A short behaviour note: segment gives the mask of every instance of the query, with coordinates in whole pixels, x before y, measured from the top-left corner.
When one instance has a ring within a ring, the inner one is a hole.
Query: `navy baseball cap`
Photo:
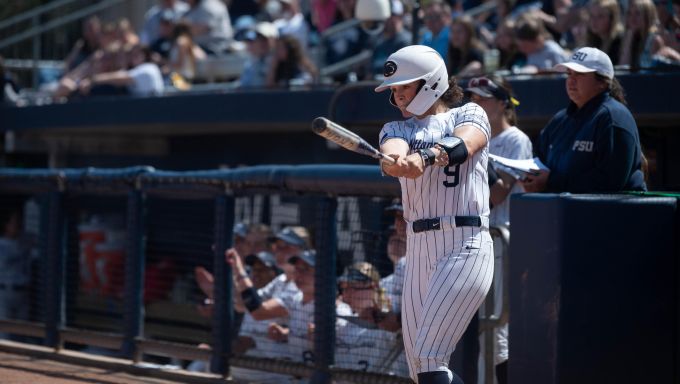
[[[380,275],[372,264],[365,262],[357,262],[346,268],[343,274],[338,278],[338,282],[343,282],[347,283],[352,282],[379,282],[380,278]]]
[[[172,9],[164,9],[160,14],[160,20],[162,21],[169,22],[173,22],[177,20],[178,16]]]
[[[247,226],[244,222],[240,222],[235,225],[233,229],[233,233],[235,236],[246,237],[248,230]]]
[[[293,256],[287,261],[291,264],[295,264],[298,260],[301,260],[313,267],[315,267],[315,263],[316,253],[314,250],[306,250],[301,253],[301,254],[294,256]]]
[[[269,268],[276,268],[276,261],[274,255],[271,253],[266,251],[262,251],[257,253],[246,256],[244,261],[247,265],[252,266],[258,260],[262,263]]]
[[[289,244],[303,248],[307,248],[307,242],[300,234],[296,232],[295,228],[291,227],[285,227],[269,240],[281,240]]]
[[[465,90],[467,94],[473,93],[484,98],[495,98],[502,101],[506,101],[511,103],[515,106],[519,106],[519,102],[502,87],[490,79],[485,77],[477,77],[479,78],[474,78],[469,81]]]

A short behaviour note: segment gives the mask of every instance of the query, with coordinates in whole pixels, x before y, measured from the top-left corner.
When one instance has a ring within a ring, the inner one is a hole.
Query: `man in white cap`
[[[275,25],[269,22],[259,22],[250,30],[243,35],[245,40],[249,57],[244,66],[244,70],[241,75],[239,85],[242,88],[251,88],[264,87],[266,80],[268,71],[271,66],[271,62],[276,40],[279,36],[278,30]]]
[[[539,158],[551,170],[538,172],[538,176],[530,176],[523,182],[526,192],[562,192],[583,193],[646,190],[642,166],[642,154],[636,122],[626,106],[622,88],[614,76],[613,64],[607,54],[595,48],[586,47],[576,50],[568,61],[554,66],[555,70],[567,73],[566,90],[571,101],[568,107],[558,112],[541,132],[536,150]]]

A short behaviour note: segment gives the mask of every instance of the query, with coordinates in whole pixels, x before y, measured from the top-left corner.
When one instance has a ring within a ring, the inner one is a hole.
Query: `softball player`
[[[365,326],[348,322],[346,326],[339,328],[336,337],[336,367],[375,372],[383,372],[404,376],[408,375],[403,349],[403,344],[396,333],[390,332],[380,329],[365,328]],[[338,280],[342,289],[343,301],[349,305],[354,315],[358,317],[363,313],[377,309],[382,312],[390,311],[390,301],[385,292],[380,286],[380,275],[372,264],[365,262],[357,262],[347,268],[344,273]]]
[[[385,79],[375,92],[391,90],[390,102],[399,109],[407,120],[386,123],[380,134],[381,151],[396,160],[395,165],[383,162],[382,169],[387,174],[399,178],[407,230],[406,272],[402,300],[402,321],[405,349],[411,378],[420,384],[447,384],[462,381],[448,369],[449,358],[462,334],[487,293],[493,277],[493,256],[492,241],[488,231],[489,195],[487,168],[488,144],[490,130],[487,117],[482,108],[473,103],[451,109],[447,106],[460,102],[463,93],[453,77],[449,80],[444,62],[437,52],[428,47],[415,45],[400,49],[389,57],[384,66]]]

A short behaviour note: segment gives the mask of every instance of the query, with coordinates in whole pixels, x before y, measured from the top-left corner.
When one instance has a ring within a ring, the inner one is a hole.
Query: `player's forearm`
[[[395,177],[402,177],[414,179],[422,175],[425,167],[422,158],[419,153],[414,153],[398,160],[395,164],[391,164],[383,163],[383,170],[389,175]]]

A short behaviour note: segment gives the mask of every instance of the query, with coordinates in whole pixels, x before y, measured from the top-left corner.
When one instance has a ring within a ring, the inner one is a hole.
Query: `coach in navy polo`
[[[567,73],[566,90],[571,101],[568,107],[558,112],[541,132],[536,149],[537,156],[551,170],[539,172],[537,176],[530,176],[523,182],[526,192],[569,192],[576,193],[630,191],[646,190],[642,164],[643,159],[636,122],[626,106],[622,88],[614,76],[613,64],[607,54],[595,48],[585,47],[576,51],[567,62],[554,66],[555,70]]]

